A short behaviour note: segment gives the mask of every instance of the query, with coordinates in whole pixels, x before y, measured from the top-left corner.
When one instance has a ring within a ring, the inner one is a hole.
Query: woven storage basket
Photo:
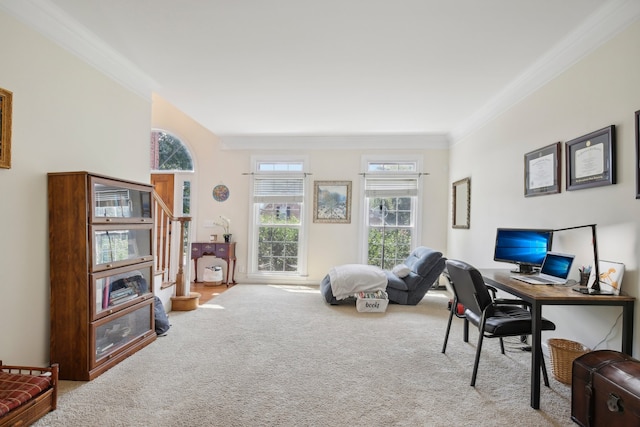
[[[565,339],[553,338],[548,340],[548,345],[551,352],[551,356],[552,372],[555,378],[562,383],[570,385],[572,381],[572,365],[574,360],[578,357],[590,351],[590,349],[579,343]]]

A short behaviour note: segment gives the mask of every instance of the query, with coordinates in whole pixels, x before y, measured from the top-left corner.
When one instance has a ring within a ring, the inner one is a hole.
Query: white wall
[[[422,243],[445,251],[447,256],[464,259],[480,267],[493,267],[492,250],[496,226],[539,226],[558,227],[597,222],[601,258],[623,262],[628,266],[622,289],[638,297],[637,251],[639,201],[635,200],[635,157],[633,111],[640,109],[640,22],[636,24],[484,128],[447,150],[437,149],[409,150],[424,157],[424,171],[431,174],[423,179],[426,195],[423,213]],[[4,13],[0,13],[0,51],[4,53],[0,86],[14,92],[12,169],[0,171],[2,241],[0,245],[0,323],[5,327],[0,335],[0,358],[8,363],[37,364],[48,363],[49,331],[49,299],[46,173],[54,171],[83,170],[145,182],[149,181],[149,128],[167,129],[187,143],[196,157],[196,240],[205,240],[212,230],[203,228],[203,222],[221,214],[232,218],[232,231],[238,244],[238,264],[247,268],[247,235],[249,180],[242,172],[249,172],[251,154],[274,154],[266,150],[224,150],[217,137],[160,100],[154,100],[152,121],[150,100],[140,98]],[[618,131],[618,185],[525,199],[523,195],[523,154],[556,141],[565,141],[614,123]],[[310,224],[309,281],[319,281],[332,265],[357,261],[359,202],[355,196],[351,225]],[[555,334],[593,345],[605,336],[618,314],[616,308],[544,308],[544,313],[560,326]],[[362,154],[396,154],[398,150],[303,150],[300,154],[309,155],[312,180],[353,180],[353,195],[360,193],[359,165]],[[468,175],[472,180],[471,230],[450,229],[450,183]],[[213,201],[210,190],[220,182],[232,189],[229,201],[221,203]],[[613,348],[619,345],[619,326],[616,338],[607,343]]]
[[[309,220],[308,277],[297,282],[317,284],[328,272],[331,267],[340,264],[358,262],[358,241],[362,207],[359,199],[361,182],[360,170],[361,158],[365,154],[380,154],[393,155],[405,153],[422,155],[424,163],[423,171],[431,174],[422,178],[425,196],[422,216],[423,222],[421,244],[446,251],[448,199],[448,149],[402,150],[360,150],[356,149],[334,150],[311,149],[291,150],[230,150],[225,148],[220,139],[203,128],[159,96],[153,96],[153,127],[166,130],[180,137],[189,147],[197,160],[195,178],[197,189],[193,194],[198,206],[192,211],[195,222],[193,241],[208,241],[208,236],[213,233],[221,234],[221,229],[204,228],[204,221],[217,219],[220,214],[231,219],[231,232],[237,244],[237,265],[236,278],[241,282],[247,282],[246,274],[238,271],[247,269],[248,241],[247,227],[250,213],[249,191],[251,182],[249,176],[243,174],[251,171],[251,156],[264,155],[270,156],[295,154],[307,156],[309,160],[309,191],[313,193],[313,180],[352,180],[352,219],[350,224],[320,224],[312,222],[312,197],[308,199],[307,212]],[[224,202],[217,202],[212,197],[212,188],[222,182],[230,188],[230,198]],[[345,143],[351,142],[349,137],[345,137]],[[393,141],[391,137],[388,145],[393,146]]]
[[[496,227],[510,226],[562,228],[577,225],[596,223],[600,259],[624,262],[627,269],[622,286],[624,291],[635,297],[640,295],[637,257],[640,233],[640,200],[636,200],[636,155],[634,129],[634,112],[640,108],[640,21],[636,23],[508,111],[453,147],[450,155],[451,181],[470,175],[472,183],[471,230],[449,230],[448,256],[468,261],[478,267],[507,268],[511,265],[492,262]],[[617,127],[617,185],[566,192],[565,187],[564,144],[562,159],[562,192],[558,194],[524,198],[524,154],[558,141],[565,142],[613,124]],[[559,329],[543,337],[559,336],[594,346],[605,338],[620,312],[618,308],[545,307],[542,314],[554,321]],[[577,265],[591,263],[590,229],[584,229],[581,236],[577,231],[568,236],[558,233],[554,242],[563,250],[577,254],[573,277],[577,278]],[[598,348],[619,349],[621,328],[619,320],[612,338]],[[640,331],[640,317],[636,316],[635,329]],[[633,353],[637,356],[640,343],[636,340]]]
[[[149,183],[149,132],[151,127],[165,129],[182,139],[193,152],[198,172],[194,177],[196,188],[194,199],[196,239],[205,240],[212,230],[203,228],[203,222],[222,214],[233,219],[232,232],[238,244],[238,265],[247,268],[247,228],[249,179],[241,173],[249,171],[251,155],[261,153],[249,150],[224,150],[217,137],[160,99],[154,99],[152,120],[151,100],[139,97],[74,56],[4,13],[0,13],[0,50],[4,55],[0,86],[14,93],[12,153],[12,169],[0,171],[0,188],[3,199],[0,222],[3,226],[0,262],[0,324],[7,325],[0,336],[0,357],[5,363],[43,365],[49,362],[49,278],[46,173],[59,171],[82,170]],[[309,229],[312,244],[309,251],[309,281],[317,283],[334,264],[357,261],[358,201],[354,199],[352,223],[348,225],[312,224]],[[427,194],[424,209],[423,243],[444,250],[446,243],[446,228],[448,180],[448,150],[417,150],[424,158],[424,170],[432,174],[424,179]],[[359,168],[361,155],[369,152],[357,150],[340,152],[308,150],[314,180],[353,180],[355,195],[359,193]],[[225,203],[214,202],[210,192],[217,183],[225,183],[231,188],[231,198]],[[374,152],[395,154],[396,150],[379,150]]]
[[[49,269],[46,172],[82,170],[149,183],[149,132],[151,109],[150,101],[133,94],[107,77],[0,11],[0,51],[2,55],[2,70],[0,74],[0,87],[13,92],[12,169],[0,169],[0,192],[2,196],[0,256],[0,357],[5,363],[42,365],[49,362]]]

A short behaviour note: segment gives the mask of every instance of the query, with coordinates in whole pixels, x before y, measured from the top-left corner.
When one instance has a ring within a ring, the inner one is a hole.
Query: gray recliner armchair
[[[438,281],[440,274],[444,271],[446,258],[438,251],[422,246],[413,250],[407,258],[403,261],[402,268],[396,268],[392,270],[382,270],[387,278],[386,291],[390,302],[405,305],[416,305],[421,301],[428,290]],[[354,297],[338,300],[333,296],[329,274],[320,282],[320,291],[326,302],[333,305],[338,304],[351,304],[355,301]]]
[[[403,263],[408,268],[402,273],[403,268],[395,268],[394,271],[384,270],[387,276],[388,282],[386,290],[390,301],[398,304],[409,305],[416,305],[421,301],[426,293],[439,279],[440,274],[444,271],[446,259],[441,252],[435,250],[427,247],[421,246],[413,250]]]

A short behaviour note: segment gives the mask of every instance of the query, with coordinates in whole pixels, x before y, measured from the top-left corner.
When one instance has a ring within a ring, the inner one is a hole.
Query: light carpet
[[[58,409],[42,418],[35,426],[453,426],[481,425],[492,426],[570,426],[570,388],[556,381],[550,373],[551,388],[542,387],[540,411],[530,408],[530,353],[519,350],[516,342],[508,343],[507,355],[500,355],[498,340],[484,340],[476,388],[469,386],[478,331],[471,328],[469,344],[462,341],[462,321],[455,318],[446,354],[440,353],[446,326],[448,294],[433,290],[416,306],[390,305],[385,313],[358,313],[354,306],[328,306],[315,287],[252,285],[235,286],[192,312],[170,312],[171,329],[168,334],[90,382],[62,381]]]

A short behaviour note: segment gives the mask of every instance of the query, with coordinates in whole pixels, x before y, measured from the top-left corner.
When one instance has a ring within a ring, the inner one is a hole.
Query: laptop
[[[547,252],[544,260],[542,264],[540,272],[532,275],[514,275],[512,278],[534,285],[543,284],[553,285],[558,284],[566,284],[569,273],[574,260],[574,255],[566,254],[555,252]]]

